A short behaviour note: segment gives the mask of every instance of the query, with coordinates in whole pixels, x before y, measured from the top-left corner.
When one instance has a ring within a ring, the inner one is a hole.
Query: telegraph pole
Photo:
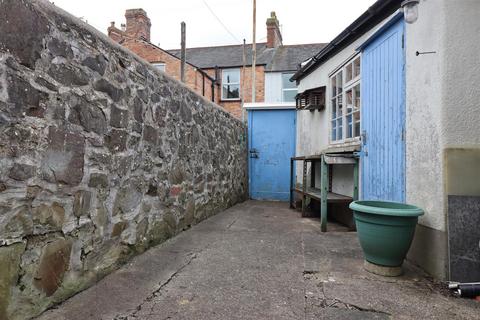
[[[252,102],[253,104],[256,100],[256,0],[253,0],[253,30],[252,51]]]
[[[181,22],[181,60],[180,73],[180,77],[182,82],[185,82],[185,76],[186,56],[186,26],[185,22]]]

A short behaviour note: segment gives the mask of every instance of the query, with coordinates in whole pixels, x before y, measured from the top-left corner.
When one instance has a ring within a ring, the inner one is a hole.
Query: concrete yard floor
[[[407,266],[405,275],[395,278],[385,278],[368,273],[363,268],[363,258],[355,232],[342,232],[337,227],[326,233],[320,233],[319,220],[300,217],[299,213],[289,209],[286,203],[247,201],[209,219],[137,257],[124,267],[103,279],[96,285],[40,316],[41,320],[61,319],[70,320],[100,319],[104,320],[147,319],[376,319],[480,319],[480,303],[473,300],[458,299],[441,292],[439,285],[430,281],[419,271]]]

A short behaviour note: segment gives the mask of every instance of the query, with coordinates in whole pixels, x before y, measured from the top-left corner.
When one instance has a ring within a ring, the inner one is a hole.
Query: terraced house
[[[238,118],[242,118],[242,104],[252,102],[252,44],[186,48],[186,84],[198,93],[220,105]],[[297,92],[295,83],[290,80],[301,62],[307,60],[324,47],[324,43],[284,45],[279,22],[276,15],[274,11],[266,21],[267,35],[267,42],[256,44],[256,58],[255,102],[280,103],[293,103]],[[126,22],[120,29],[116,27],[114,22],[108,29],[108,36],[176,79],[180,79],[181,49],[165,50],[151,43],[150,38],[151,21],[143,9],[128,9],[125,14]]]

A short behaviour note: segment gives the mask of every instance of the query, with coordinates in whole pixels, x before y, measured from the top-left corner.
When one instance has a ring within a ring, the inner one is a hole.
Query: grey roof
[[[276,51],[273,58],[269,64],[267,64],[266,71],[296,71],[300,63],[312,57],[322,49],[328,44],[322,43],[311,44],[289,45],[279,47]]]
[[[257,51],[257,65],[265,65],[268,71],[293,71],[297,70],[297,65],[303,61],[311,57],[320,51],[326,44],[311,44],[282,46],[278,48],[267,48],[265,43],[259,43],[256,45]],[[215,46],[209,47],[187,48],[186,54],[188,62],[202,69],[213,68],[217,66],[221,68],[243,66],[243,45],[230,45],[228,46]],[[251,65],[252,59],[251,55],[252,51],[252,44],[246,44],[246,65]],[[166,51],[180,58],[180,49]]]
[[[201,68],[228,67],[239,66],[243,66],[243,45],[229,45],[227,46],[215,46],[209,47],[187,48],[186,53],[187,61]],[[275,50],[266,47],[266,43],[259,43],[256,45],[257,51],[257,65],[266,65],[271,60]],[[251,65],[251,60],[252,44],[246,44],[246,65]],[[166,50],[169,52],[178,57],[180,57],[180,49],[173,50]]]

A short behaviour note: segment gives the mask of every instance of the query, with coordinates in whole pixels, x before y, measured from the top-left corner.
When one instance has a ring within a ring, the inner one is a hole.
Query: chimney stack
[[[151,22],[149,18],[147,17],[147,13],[142,9],[130,9],[126,11],[125,15],[126,19],[126,29],[125,31],[127,36],[137,39],[141,39],[150,42],[150,34]]]
[[[282,37],[279,24],[279,20],[278,20],[275,12],[273,11],[271,14],[270,18],[268,18],[266,23],[267,27],[267,48],[275,48],[282,45]]]

